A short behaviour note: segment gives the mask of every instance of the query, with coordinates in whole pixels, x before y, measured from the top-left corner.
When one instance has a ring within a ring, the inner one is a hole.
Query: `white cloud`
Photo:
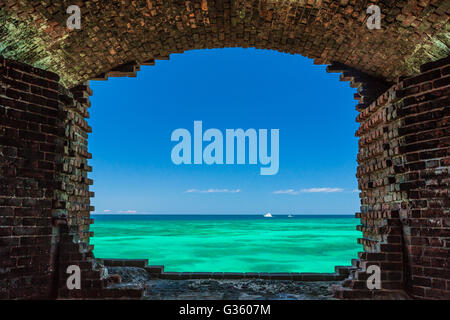
[[[356,189],[351,192],[355,193],[360,193],[360,190]]]
[[[124,211],[119,211],[119,213],[135,213],[138,211],[134,210],[128,210]]]
[[[112,211],[108,209],[107,209],[102,211],[105,213],[108,213]]]
[[[296,195],[300,193],[299,191],[295,191],[294,189],[290,189],[286,190],[279,190],[272,192],[275,194],[285,194]]]
[[[272,192],[275,194],[282,194],[297,195],[301,193],[329,193],[342,192],[345,190],[341,188],[335,188],[323,187],[321,188],[310,188],[297,190],[291,189],[283,190],[279,190]]]
[[[239,193],[242,191],[239,189],[208,189],[204,190],[194,189],[189,189],[184,192],[185,193]]]
[[[310,193],[328,193],[341,192],[345,190],[341,188],[330,188],[326,187],[324,188],[316,188],[302,189],[301,192]]]

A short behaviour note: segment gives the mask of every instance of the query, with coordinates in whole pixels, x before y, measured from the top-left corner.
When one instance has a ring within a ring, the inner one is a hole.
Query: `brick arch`
[[[108,290],[103,268],[93,256],[89,238],[91,183],[87,173],[93,169],[88,165],[87,136],[91,129],[85,119],[89,114],[89,79],[106,79],[111,76],[134,76],[141,65],[152,65],[159,59],[168,59],[171,54],[193,49],[233,47],[252,47],[299,54],[315,59],[316,64],[328,64],[327,71],[342,73],[340,78],[358,89],[359,150],[357,178],[361,192],[360,229],[364,235],[359,241],[365,250],[353,261],[350,276],[335,292],[339,298],[371,298],[404,297],[405,293],[417,298],[449,298],[448,247],[450,234],[448,190],[449,151],[449,43],[445,36],[449,15],[445,1],[371,1],[381,7],[383,15],[382,30],[367,30],[365,25],[367,1],[352,0],[330,1],[301,0],[296,2],[264,0],[209,1],[205,0],[185,1],[78,1],[82,11],[82,29],[69,31],[65,26],[67,15],[64,9],[77,1],[56,1],[39,2],[6,0],[0,4],[0,134],[2,186],[0,190],[0,255],[0,270],[7,275],[0,279],[0,298],[97,297],[140,297],[140,290],[120,291]],[[85,276],[82,291],[68,291],[65,287],[65,267],[70,264],[79,264]],[[382,290],[367,290],[367,268],[376,264],[382,269]]]
[[[419,72],[420,64],[446,56],[448,40],[445,36],[448,13],[442,0],[437,4],[433,1],[372,1],[380,6],[383,14],[382,30],[369,30],[366,26],[368,1],[345,0],[339,1],[311,0],[289,1],[259,0],[232,0],[159,1],[155,0],[127,1],[51,1],[36,4],[29,1],[18,2],[10,0],[0,6],[0,20],[3,24],[0,40],[6,44],[1,51],[3,56],[16,58],[23,62],[57,73],[66,87],[71,87],[90,79],[120,74],[131,63],[150,64],[159,59],[166,59],[172,54],[194,49],[233,47],[251,47],[274,50],[307,56],[319,64],[341,63],[372,76],[392,82],[399,77]],[[81,9],[81,29],[69,31],[66,27],[67,14],[64,8],[77,3]]]

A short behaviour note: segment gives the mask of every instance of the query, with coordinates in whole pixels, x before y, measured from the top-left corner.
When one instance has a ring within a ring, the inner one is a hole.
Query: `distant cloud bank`
[[[322,188],[311,188],[296,190],[295,189],[279,190],[272,192],[275,194],[282,194],[297,195],[301,193],[331,193],[342,192],[345,190],[341,188],[340,188],[320,187]]]
[[[99,213],[107,214],[111,214],[126,213],[130,214],[137,213],[139,212],[136,210],[122,210],[118,211],[116,210],[106,209],[99,212],[93,212],[96,214],[101,214]]]
[[[208,189],[204,190],[194,189],[189,189],[184,192],[185,193],[239,193],[242,191],[239,189]]]

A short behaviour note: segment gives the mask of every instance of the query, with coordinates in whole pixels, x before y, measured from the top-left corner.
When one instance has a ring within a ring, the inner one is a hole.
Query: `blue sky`
[[[111,78],[107,81],[91,81],[92,92],[89,124],[94,128],[89,138],[89,151],[94,154],[90,164],[95,170],[89,175],[94,181],[95,196],[92,200],[96,213],[214,214],[259,214],[267,212],[283,214],[352,214],[359,210],[359,197],[357,192],[356,167],[357,139],[354,134],[357,129],[354,92],[348,83],[339,81],[339,74],[327,74],[324,66],[313,65],[312,60],[299,56],[265,50],[230,48],[227,49],[198,50],[172,55],[170,61],[157,61],[155,66],[142,67],[136,78]],[[174,129],[185,128],[192,133],[195,120],[203,121],[203,129],[216,128],[225,133],[225,129],[279,129],[279,171],[276,175],[260,176],[260,165],[174,165],[171,160],[171,152],[176,143],[170,140]]]

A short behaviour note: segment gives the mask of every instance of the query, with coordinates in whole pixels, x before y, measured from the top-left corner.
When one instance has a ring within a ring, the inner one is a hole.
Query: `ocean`
[[[94,245],[94,254],[96,258],[148,259],[150,265],[165,265],[165,271],[180,272],[334,272],[335,265],[350,265],[352,258],[357,258],[357,253],[363,249],[356,242],[361,233],[355,229],[359,221],[352,215],[294,215],[291,219],[286,215],[275,215],[271,218],[266,218],[261,215],[187,215],[93,214],[94,222],[90,229],[95,233],[90,242]]]

